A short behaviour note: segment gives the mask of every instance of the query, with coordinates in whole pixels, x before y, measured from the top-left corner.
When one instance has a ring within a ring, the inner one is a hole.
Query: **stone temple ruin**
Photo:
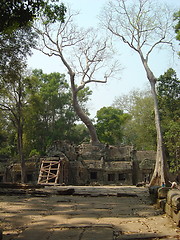
[[[156,151],[137,151],[131,146],[114,146],[102,144],[92,146],[91,144],[85,143],[77,146],[61,141],[57,141],[48,149],[46,157],[38,159],[31,159],[26,162],[27,177],[27,181],[32,183],[47,184],[84,185],[135,185],[140,182],[148,183],[152,175],[155,163],[155,159]],[[20,179],[20,165],[19,163],[3,166],[1,161],[0,172],[0,181],[3,182],[18,182]]]

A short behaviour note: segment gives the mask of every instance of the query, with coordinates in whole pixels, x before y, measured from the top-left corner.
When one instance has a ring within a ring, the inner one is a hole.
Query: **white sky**
[[[91,117],[95,117],[97,111],[101,108],[105,106],[111,106],[115,98],[124,94],[125,94],[134,89],[140,88],[141,89],[145,88],[148,84],[145,72],[140,61],[139,56],[128,47],[124,44],[119,45],[120,55],[120,61],[122,65],[123,69],[118,76],[119,80],[115,80],[109,81],[105,84],[90,84],[89,86],[93,91],[88,107],[91,114]],[[67,1],[73,10],[80,10],[80,14],[77,20],[79,26],[88,27],[93,26],[97,27],[98,23],[98,19],[97,17],[100,12],[106,1],[107,0],[64,0],[65,4]],[[179,78],[180,76],[180,59],[176,56],[172,57],[172,54],[168,51],[164,51],[154,54],[150,59],[150,66],[154,73],[156,77],[158,77],[171,67],[176,70]],[[58,72],[67,74],[62,70],[62,64],[57,57],[50,57],[46,56],[40,52],[34,51],[34,55],[29,58],[28,63],[28,67],[33,69],[35,68],[42,69],[44,73]],[[177,10],[180,9],[180,0],[156,0],[162,2],[166,2],[176,8]],[[68,74],[67,77],[68,80]]]

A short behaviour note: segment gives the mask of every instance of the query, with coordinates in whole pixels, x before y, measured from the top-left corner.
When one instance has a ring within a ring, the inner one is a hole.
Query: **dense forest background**
[[[45,74],[40,70],[35,70],[29,72],[21,78],[21,86],[13,82],[5,85],[1,90],[1,107],[4,110],[0,112],[0,156],[4,158],[10,158],[18,161],[17,140],[17,127],[18,129],[17,119],[21,118],[23,133],[24,156],[27,158],[34,156],[42,156],[46,154],[46,149],[55,141],[60,140],[64,140],[77,145],[89,141],[89,134],[85,126],[79,120],[74,111],[72,104],[70,87],[64,74],[57,73]],[[101,142],[109,144],[120,145],[132,145],[138,150],[156,150],[156,133],[154,121],[154,115],[153,100],[149,89],[143,90],[135,90],[126,95],[116,97],[112,106],[102,108],[98,111],[95,119],[92,119],[96,127],[98,136]],[[179,150],[180,138],[179,134],[180,124],[180,112],[179,108],[180,102],[179,98],[180,86],[176,73],[173,69],[167,69],[169,70],[158,78],[158,95],[166,151],[170,164],[172,170],[178,170],[179,164]],[[79,93],[79,102],[88,115],[88,109],[86,109],[86,105],[91,95],[89,88],[86,88]],[[19,114],[19,95],[21,91],[21,111]]]

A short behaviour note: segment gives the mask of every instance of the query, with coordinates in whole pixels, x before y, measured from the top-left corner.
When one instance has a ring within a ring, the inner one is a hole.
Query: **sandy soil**
[[[132,197],[103,196],[96,194],[89,196],[74,196],[52,195],[48,197],[16,196],[0,196],[0,228],[3,229],[3,240],[65,240],[69,239],[74,240],[109,240],[132,239],[180,239],[180,229],[176,227],[172,220],[164,214],[152,204],[149,198],[147,190],[144,189],[140,192],[138,192],[137,196]]]

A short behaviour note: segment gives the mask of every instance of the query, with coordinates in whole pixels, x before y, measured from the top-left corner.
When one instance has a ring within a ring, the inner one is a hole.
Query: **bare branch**
[[[128,2],[124,0],[114,0],[116,1],[111,1],[107,8],[105,8],[103,17],[102,22],[103,26],[107,28],[111,33],[137,52],[141,49],[142,53],[148,58],[153,49],[160,44],[169,44],[172,48],[172,40],[171,36],[172,24],[172,12],[165,6],[158,6],[158,7],[148,0],[138,0],[135,4],[131,3],[128,6]]]
[[[154,46],[153,44],[147,53],[146,55],[146,59],[148,62],[148,58],[150,54],[157,45],[162,44],[167,44],[171,45],[171,47],[173,47],[172,44],[172,42],[166,41],[162,41],[166,38],[164,37],[162,38],[158,41],[154,43]]]

